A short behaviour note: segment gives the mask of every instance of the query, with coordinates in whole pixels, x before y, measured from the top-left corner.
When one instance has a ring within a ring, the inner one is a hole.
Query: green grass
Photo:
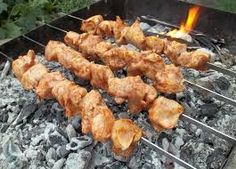
[[[75,10],[82,8],[91,4],[94,0],[0,0],[0,39],[11,38],[15,37],[34,28],[39,22],[36,21],[47,22],[57,17],[58,12],[68,13]]]
[[[217,0],[216,5],[217,8],[225,11],[232,12],[236,13],[236,0]]]

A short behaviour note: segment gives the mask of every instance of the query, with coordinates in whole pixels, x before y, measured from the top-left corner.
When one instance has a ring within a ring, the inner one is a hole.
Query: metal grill
[[[233,146],[236,145],[236,138],[232,137],[217,130],[193,118],[189,116],[185,114],[182,114],[181,119],[182,120],[193,124],[210,134],[212,134],[225,140],[230,144]],[[191,165],[160,147],[158,145],[154,144],[144,137],[141,138],[142,142],[148,146],[149,146],[163,155],[177,163],[188,169],[195,169],[195,167]],[[207,93],[216,99],[217,99],[228,104],[236,107],[236,101],[232,99],[217,93],[204,87],[187,80],[185,80],[185,84],[189,87],[193,88],[200,91],[205,91],[203,92]],[[47,42],[45,40],[41,39],[34,38],[31,33],[30,33],[19,36],[20,40],[25,40],[32,45],[41,50],[44,48]],[[233,77],[234,79],[236,76],[236,72],[231,71],[227,69],[222,68],[211,63],[208,63],[209,69],[211,69]],[[51,29],[53,33],[54,32],[57,31],[62,35],[68,31],[59,26],[56,26],[52,24],[40,23],[43,25],[41,29]],[[158,20],[157,19],[144,16],[142,16],[142,19],[160,24],[174,28],[178,28],[177,26]],[[76,21],[79,26],[83,19],[72,14],[64,14],[63,12],[64,17],[69,17],[72,21],[72,22],[76,23]],[[12,56],[8,55],[2,50],[0,54],[7,58],[8,60],[12,61]],[[63,36],[59,36],[59,38],[57,37],[58,39],[63,38]],[[192,34],[195,34],[199,32],[197,32],[192,32]],[[51,34],[47,35],[50,39],[50,35]],[[77,30],[79,30],[79,27],[77,27]],[[63,24],[68,24],[66,23],[60,23]]]

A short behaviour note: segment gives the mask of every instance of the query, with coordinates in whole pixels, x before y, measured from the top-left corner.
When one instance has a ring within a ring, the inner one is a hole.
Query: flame
[[[193,7],[189,9],[188,14],[187,21],[184,23],[183,21],[180,27],[180,31],[182,32],[189,33],[196,25],[200,12],[200,7],[198,6],[193,6]]]
[[[179,30],[175,29],[167,33],[167,35],[174,38],[178,38],[183,39],[187,41],[191,42],[192,40],[191,36],[188,34],[196,25],[198,17],[199,17],[200,11],[200,7],[198,6],[194,6],[189,9],[187,18],[186,22],[182,22]]]

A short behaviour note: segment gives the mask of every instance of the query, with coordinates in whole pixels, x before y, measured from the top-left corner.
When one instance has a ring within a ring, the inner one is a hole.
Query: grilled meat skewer
[[[67,116],[74,116],[80,114],[82,118],[82,132],[85,134],[92,133],[94,139],[103,142],[112,139],[114,153],[121,156],[128,157],[131,155],[137,143],[140,139],[142,135],[142,130],[129,119],[123,119],[115,120],[112,112],[106,105],[101,96],[99,92],[93,90],[87,93],[86,89],[81,87],[77,85],[73,82],[68,80],[59,72],[50,72],[49,74],[47,68],[43,65],[36,61],[34,51],[30,50],[26,55],[20,57],[14,61],[12,65],[13,71],[17,78],[22,82],[22,78],[27,78],[28,84],[22,83],[23,87],[27,89],[35,89],[36,93],[40,98],[44,99],[55,98],[65,109]],[[39,72],[46,72],[43,74],[36,74]],[[37,84],[35,83],[35,79],[37,79]],[[33,86],[30,88],[27,86]]]
[[[132,113],[137,113],[142,110],[152,107],[153,115],[149,116],[152,123],[157,125],[161,122],[155,120],[155,116],[159,116],[159,113],[164,113],[161,111],[162,107],[154,106],[153,108],[153,102],[155,103],[156,94],[156,90],[151,86],[144,83],[139,76],[129,76],[131,77],[121,78],[122,79],[112,77],[108,79],[108,93],[113,96],[115,101],[119,104],[124,102],[126,100],[128,101],[129,111]],[[68,59],[68,65],[72,65],[70,69],[75,72],[79,71],[80,67],[73,67],[73,62],[77,57],[81,57],[81,54],[79,52],[75,51],[71,48],[64,45],[64,46],[58,42],[50,41],[46,47],[46,58],[50,58],[54,58],[54,60],[58,60],[62,65],[66,67],[66,63],[60,62],[60,60],[64,61],[65,59],[57,57],[67,57],[65,58],[71,57],[69,51],[73,51],[73,58],[70,63]],[[175,126],[177,122],[175,119],[181,115],[183,111],[183,109],[181,105],[174,101],[173,102],[177,103],[173,105],[173,111],[170,111],[170,109],[166,109],[167,116],[160,116],[160,120],[166,121],[166,117],[170,119],[175,118],[172,120],[168,120],[169,125],[164,125],[160,124],[158,130],[155,128],[157,131],[162,130],[159,128],[164,127],[161,129],[170,129],[170,126]],[[54,57],[52,57],[48,51],[52,51]],[[171,103],[172,100],[166,99],[165,101]],[[63,50],[67,52],[66,54],[62,54]],[[74,55],[78,52],[78,56]],[[66,50],[61,49],[66,47]],[[92,61],[91,64],[95,64]],[[182,109],[178,108],[181,107]],[[58,52],[55,51],[60,51]]]
[[[173,65],[166,65],[161,57],[157,54],[151,51],[138,52],[129,50],[125,47],[112,47],[112,44],[103,40],[101,36],[84,33],[85,34],[79,34],[75,32],[70,31],[66,35],[64,39],[65,43],[77,50],[86,54],[84,55],[87,59],[91,59],[86,55],[93,49],[93,58],[100,59],[109,67],[114,70],[123,68],[127,67],[129,77],[130,76],[145,75],[153,81],[153,86],[159,91],[165,93],[175,93],[180,92],[184,90],[183,77],[179,68]],[[88,43],[94,39],[98,39],[97,40],[94,46],[93,42]],[[83,43],[89,44],[85,50]]]
[[[126,25],[119,17],[116,21],[110,21],[104,20],[101,15],[95,15],[82,22],[81,30],[85,32],[106,36],[111,36],[111,31],[118,44],[125,44],[130,43],[143,50],[152,50],[159,54],[161,53],[165,53],[172,63],[179,66],[196,69],[197,70],[206,70],[207,68],[206,64],[210,61],[210,56],[206,53],[198,50],[191,52],[187,52],[187,45],[174,41],[170,41],[166,39],[162,39],[157,36],[149,36],[145,37],[144,33],[140,27],[139,20],[137,20],[130,26]],[[87,25],[93,23],[93,29]],[[107,31],[106,27],[110,27],[112,30]],[[108,26],[101,26],[105,24]],[[98,22],[97,18],[100,18]],[[89,19],[89,24],[87,23]]]

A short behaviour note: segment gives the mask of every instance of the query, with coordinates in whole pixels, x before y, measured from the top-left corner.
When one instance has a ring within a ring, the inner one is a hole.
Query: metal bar
[[[147,139],[143,137],[142,136],[141,141],[148,146],[152,147],[154,149],[160,153],[160,154],[165,156],[173,160],[177,163],[186,168],[187,169],[196,169],[196,168],[186,162],[172,154],[166,151],[157,145],[151,142]]]
[[[160,24],[163,25],[178,29],[180,27],[163,21],[161,21],[154,17],[149,15],[146,16],[141,16],[142,19],[155,22]]]
[[[234,78],[236,78],[236,72],[232,71],[233,70],[226,69],[215,65],[211,63],[207,63],[208,68],[214,70],[215,70],[222,73],[230,76]]]
[[[59,12],[65,16],[72,17],[70,18],[76,19],[82,21],[85,19],[78,17],[77,17],[73,15],[67,14],[63,12]]]
[[[236,107],[236,101],[232,99],[217,93],[213,91],[199,85],[195,83],[191,82],[187,80],[184,80],[185,83],[193,88],[204,91],[208,93],[213,97],[216,99],[217,99],[231,105]]]
[[[9,56],[4,53],[0,51],[0,54],[7,58],[11,63],[13,60],[13,59],[9,57]]]
[[[29,37],[25,35],[22,35],[22,37],[35,43],[39,45],[40,46],[45,48],[45,45],[37,41],[36,41]]]
[[[55,29],[62,32],[66,33],[69,32],[60,28],[49,24],[44,24],[51,28]]]
[[[182,120],[189,122],[193,124],[198,125],[196,126],[204,130],[210,132],[208,133],[214,134],[214,135],[219,137],[227,141],[233,145],[236,145],[236,138],[232,137],[221,132],[201,122],[188,116],[189,115],[182,114],[181,117]]]

